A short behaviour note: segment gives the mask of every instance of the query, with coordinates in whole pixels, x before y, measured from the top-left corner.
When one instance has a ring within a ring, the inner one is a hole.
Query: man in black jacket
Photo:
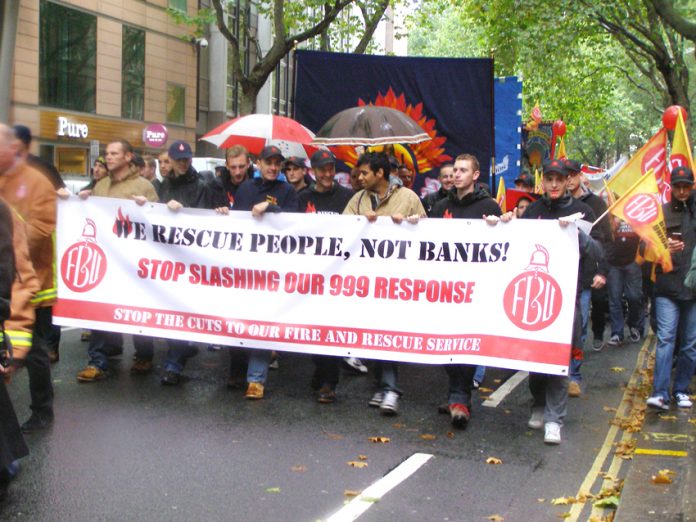
[[[225,205],[224,197],[214,180],[203,179],[192,166],[192,148],[184,141],[174,141],[169,148],[168,154],[172,164],[172,170],[170,176],[164,178],[161,184],[159,194],[161,202],[166,203],[169,209],[175,212],[184,207],[204,209],[214,209]],[[182,340],[168,339],[167,343],[169,347],[165,362],[164,373],[161,378],[161,384],[166,385],[175,385],[179,384],[184,367],[188,359],[197,353],[197,349],[188,342]]]
[[[447,197],[447,194],[452,187],[454,179],[453,174],[453,166],[450,162],[442,165],[438,176],[438,180],[440,183],[440,187],[438,190],[431,193],[422,198],[422,202],[428,216],[432,216],[432,211],[436,203]]]
[[[689,385],[696,369],[696,296],[684,284],[685,277],[691,265],[693,251],[696,244],[696,198],[693,192],[694,178],[693,173],[689,167],[680,166],[671,171],[672,200],[662,206],[668,238],[668,246],[674,270],[665,274],[658,265],[654,290],[657,327],[657,340],[655,354],[655,364],[652,395],[647,401],[648,406],[661,410],[668,410],[671,401],[670,384],[674,348],[679,331],[679,352],[674,370],[674,382],[671,390],[677,406],[681,408],[691,408],[693,404],[689,396]]]
[[[527,426],[532,429],[545,429],[544,442],[548,444],[560,444],[562,423],[567,412],[568,392],[568,377],[564,376],[529,373],[529,385],[533,398],[532,413]],[[568,171],[561,160],[555,159],[545,163],[542,181],[545,193],[540,199],[529,205],[524,214],[522,219],[559,219],[561,226],[569,222],[563,219],[578,213],[584,214],[583,219],[592,223],[595,217],[591,208],[575,198],[567,191],[568,183]],[[573,354],[581,353],[582,317],[580,306],[579,293],[584,263],[596,263],[602,252],[599,233],[594,229],[590,237],[578,227],[578,235],[580,254],[580,264],[578,274],[578,290],[576,298],[571,346]]]
[[[476,183],[480,175],[479,162],[475,156],[468,154],[462,154],[456,158],[453,169],[453,188],[447,192],[446,197],[438,202],[432,211],[432,217],[441,218],[470,219],[481,219],[487,216],[501,216],[502,212],[496,201],[491,198],[486,191],[482,190]],[[451,421],[455,428],[465,429],[470,418],[471,406],[471,394],[476,366],[461,364],[447,364],[445,368],[449,377],[449,388],[448,405]]]

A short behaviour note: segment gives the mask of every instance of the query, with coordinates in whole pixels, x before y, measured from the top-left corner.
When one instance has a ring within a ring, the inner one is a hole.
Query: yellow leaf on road
[[[368,466],[368,464],[367,462],[355,461],[348,461],[347,464],[352,467],[359,468],[363,468]]]
[[[478,388],[479,392],[486,393],[492,393],[494,390],[490,388],[484,387],[480,387]]]
[[[487,517],[487,521],[488,520],[495,522],[503,522],[505,518],[497,514],[495,514]]]
[[[692,418],[687,421],[689,423],[696,424],[696,418]]]
[[[302,465],[297,465],[299,466],[293,466],[291,469],[291,471],[296,472],[305,472],[307,471],[307,467]]]
[[[360,491],[354,490],[344,490],[344,496],[351,497],[355,497],[359,495],[360,493]]]
[[[626,371],[626,369],[622,367],[613,367],[609,369],[611,370],[610,371],[618,373]]]
[[[566,505],[571,504],[575,502],[575,498],[573,497],[560,497],[551,500],[551,504],[554,505]]]
[[[388,443],[390,442],[390,438],[386,437],[376,436],[372,436],[374,437],[368,437],[368,441],[375,443]]]
[[[429,441],[434,440],[437,438],[435,435],[429,434],[423,434],[419,436],[421,439]]]
[[[365,455],[359,455],[358,458],[361,461],[365,461],[369,458]]]
[[[499,465],[503,463],[503,462],[501,459],[493,457],[489,457],[486,459],[486,463],[488,464],[495,465]]]
[[[672,476],[676,475],[675,472],[668,469],[659,470],[657,474],[652,476],[652,482],[656,484],[672,484]]]
[[[677,419],[677,417],[673,415],[659,415],[659,418],[662,420],[676,421]]]

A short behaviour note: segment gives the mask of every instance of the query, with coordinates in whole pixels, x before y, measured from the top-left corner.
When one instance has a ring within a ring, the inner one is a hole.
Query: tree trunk
[[[243,87],[241,91],[239,116],[242,116],[255,113],[256,111],[256,107],[257,97],[259,92],[263,86],[263,84],[258,86],[249,84]]]

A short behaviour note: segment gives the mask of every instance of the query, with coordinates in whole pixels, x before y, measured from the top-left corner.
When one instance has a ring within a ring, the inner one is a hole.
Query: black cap
[[[574,160],[568,159],[562,159],[563,163],[566,169],[567,170],[571,173],[578,173],[582,171],[582,164],[579,162]]]
[[[398,169],[401,165],[398,160],[395,156],[389,155],[389,161],[391,170],[392,169]]]
[[[168,152],[169,157],[173,160],[190,159],[193,157],[191,148],[189,144],[181,140],[177,140],[170,145]]]
[[[32,136],[31,131],[27,126],[17,124],[13,127],[16,138],[20,140],[25,146],[29,146],[32,140]]]
[[[281,161],[285,159],[280,148],[274,145],[268,145],[263,148],[260,153],[258,158],[265,160],[276,156],[280,157]]]
[[[694,178],[692,170],[688,167],[684,166],[680,166],[675,168],[671,172],[671,177],[670,184],[674,185],[679,183],[694,184]]]
[[[292,165],[303,168],[306,168],[306,163],[305,158],[304,158],[297,156],[289,156],[285,161],[283,167],[285,169],[290,165]]]
[[[535,181],[533,177],[529,173],[523,172],[514,180],[514,183],[520,183],[528,187],[534,187]]]
[[[132,158],[132,164],[140,168],[145,167],[145,163],[144,160],[141,155],[137,154],[134,154]]]
[[[552,159],[544,162],[543,166],[543,170],[544,174],[553,173],[558,173],[564,176],[568,176],[569,173],[565,166],[563,161],[558,159]]]
[[[317,168],[322,167],[329,164],[335,164],[336,161],[333,153],[327,150],[319,150],[313,154],[311,158],[311,164],[312,168]]]

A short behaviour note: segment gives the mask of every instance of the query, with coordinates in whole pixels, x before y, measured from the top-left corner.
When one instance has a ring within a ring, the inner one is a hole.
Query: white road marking
[[[381,499],[385,494],[398,485],[414,473],[430,459],[434,455],[421,453],[415,453],[389,473],[368,487],[341,509],[328,518],[325,522],[350,522],[355,520],[359,517],[377,501]]]
[[[61,330],[63,332],[67,332],[80,329],[84,329],[80,327],[62,327]]]
[[[481,404],[486,407],[497,407],[504,398],[508,395],[522,382],[528,377],[528,372],[524,371],[518,371],[494,392],[490,395],[488,399]]]

